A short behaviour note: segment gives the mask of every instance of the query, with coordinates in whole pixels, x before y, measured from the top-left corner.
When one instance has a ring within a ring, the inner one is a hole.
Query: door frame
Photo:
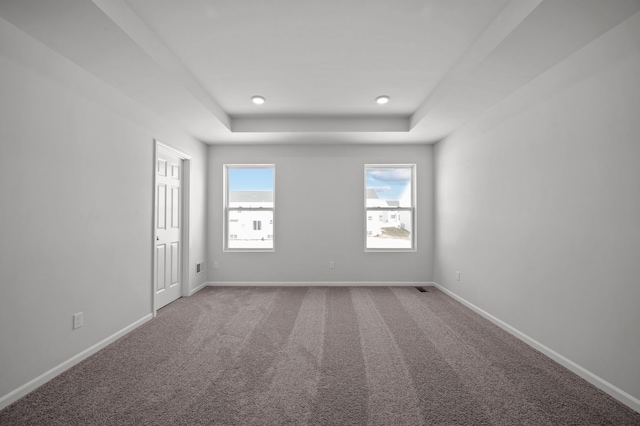
[[[189,279],[189,234],[190,208],[189,197],[191,160],[191,156],[179,150],[154,138],[153,156],[152,202],[152,271],[151,294],[151,308],[154,318],[157,314],[155,299],[156,271],[157,264],[156,247],[157,228],[156,205],[157,164],[158,156],[158,151],[162,150],[182,160],[182,170],[180,200],[181,204],[180,213],[181,262],[180,269],[180,277],[181,281],[180,288],[180,296],[183,297],[189,294],[189,288],[190,284]]]

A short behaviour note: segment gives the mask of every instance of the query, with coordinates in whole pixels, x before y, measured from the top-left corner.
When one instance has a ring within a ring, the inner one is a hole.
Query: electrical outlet
[[[219,268],[219,264],[217,260],[214,260],[213,263],[213,269],[217,269]]]
[[[83,314],[84,313],[80,312],[73,315],[73,328],[74,330],[79,328],[83,326]]]
[[[335,264],[334,261],[330,261],[329,263],[329,267],[330,269],[334,269],[335,268]]]
[[[456,271],[456,279],[457,281],[461,281],[461,273],[460,271]]]

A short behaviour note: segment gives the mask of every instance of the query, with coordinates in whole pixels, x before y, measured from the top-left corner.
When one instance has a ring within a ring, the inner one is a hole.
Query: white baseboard
[[[435,287],[445,293],[503,329],[560,364],[625,405],[640,413],[640,400],[622,390],[569,359],[518,330],[512,326],[497,318],[454,293],[440,285],[436,283],[433,283]]]
[[[203,285],[216,287],[225,286],[231,287],[254,286],[258,287],[262,286],[295,287],[307,287],[318,286],[327,287],[368,286],[401,286],[406,287],[429,286],[433,286],[436,284],[432,282],[393,282],[387,281],[383,282],[367,281],[302,281],[280,282],[250,281],[215,281],[206,283]]]
[[[191,296],[195,294],[207,286],[208,286],[208,283],[206,282],[189,291],[188,296]]]
[[[60,364],[4,396],[0,397],[0,410],[6,407],[34,390],[78,363],[92,355],[105,347],[153,318],[153,315],[150,313],[126,327],[117,332]]]

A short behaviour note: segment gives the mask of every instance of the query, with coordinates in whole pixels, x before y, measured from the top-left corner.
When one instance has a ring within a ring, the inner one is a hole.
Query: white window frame
[[[364,167],[364,220],[364,252],[417,252],[417,246],[417,178],[416,164],[365,164]],[[411,168],[411,207],[367,207],[367,170],[371,168]],[[411,248],[371,248],[367,247],[368,227],[369,216],[374,217],[378,214],[387,211],[410,211],[412,223],[411,238]]]
[[[223,252],[274,252],[276,243],[275,239],[276,229],[275,231],[276,217],[275,209],[276,201],[276,164],[223,164],[223,209]],[[274,181],[273,192],[273,207],[259,207],[255,208],[249,207],[229,207],[228,169],[236,169],[238,168],[245,168],[258,169],[256,168],[272,169]],[[256,247],[242,248],[234,247],[230,248],[229,243],[230,237],[228,228],[229,216],[230,211],[248,212],[257,211],[271,211],[272,215],[273,247],[265,248]]]

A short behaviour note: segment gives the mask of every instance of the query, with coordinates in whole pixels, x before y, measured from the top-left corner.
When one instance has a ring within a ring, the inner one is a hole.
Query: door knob
[[[156,239],[156,241],[159,241],[159,236],[157,236]]]

